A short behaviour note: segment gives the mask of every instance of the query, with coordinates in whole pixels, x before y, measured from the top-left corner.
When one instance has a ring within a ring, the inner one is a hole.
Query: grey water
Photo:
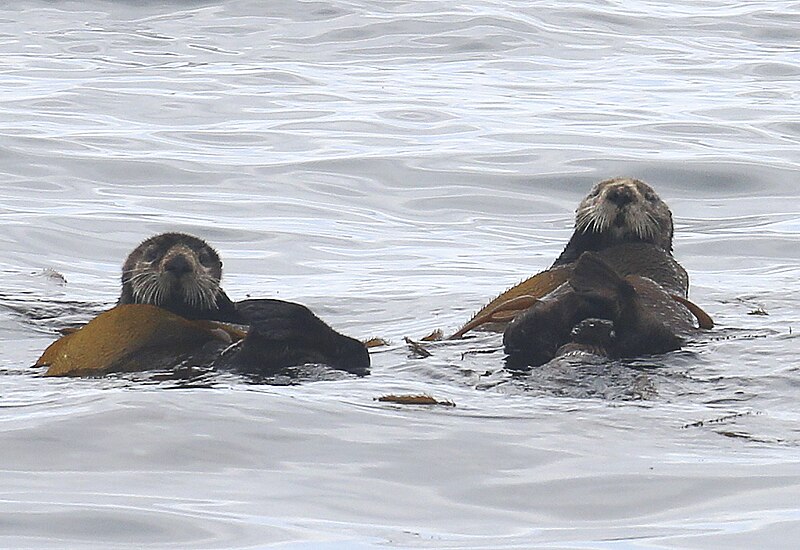
[[[800,2],[754,1],[273,0],[21,2],[0,6],[0,523],[0,548],[240,548],[321,549],[414,548],[794,548],[800,538],[800,325]],[[143,374],[90,379],[48,379],[30,366],[63,325],[87,321],[116,301],[122,259],[143,238],[169,229],[197,234],[215,245],[225,262],[223,286],[232,298],[275,297],[305,303],[337,329],[358,338],[384,337],[391,345],[372,351],[373,374],[365,379],[339,377],[287,386],[260,384],[223,374],[188,383]],[[717,328],[680,352],[623,363],[547,365],[525,377],[506,371],[498,334],[430,346],[431,358],[415,358],[402,338],[455,330],[496,294],[550,264],[570,235],[574,208],[594,182],[621,174],[650,182],[673,209],[676,223],[675,255],[691,275],[691,298],[716,318]],[[404,407],[374,400],[387,393],[431,395],[456,407]]]

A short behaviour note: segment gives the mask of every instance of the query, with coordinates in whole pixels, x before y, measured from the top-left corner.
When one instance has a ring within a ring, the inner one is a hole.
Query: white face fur
[[[179,296],[182,302],[193,308],[204,309],[215,309],[217,295],[219,291],[219,281],[212,264],[194,249],[184,244],[179,243],[171,246],[163,256],[146,249],[128,273],[135,302],[160,306],[174,300]],[[173,271],[168,267],[176,260],[183,263],[186,269]]]
[[[641,181],[627,178],[618,178],[598,183],[581,203],[576,211],[575,231],[607,234],[614,241],[624,242],[633,240],[653,243],[667,250],[671,250],[672,230],[672,220],[669,208],[648,185]]]

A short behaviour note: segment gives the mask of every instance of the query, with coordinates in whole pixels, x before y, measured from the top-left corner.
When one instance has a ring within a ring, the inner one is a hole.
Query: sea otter
[[[164,308],[187,319],[203,319],[239,323],[244,321],[232,302],[221,288],[222,263],[217,252],[202,239],[183,233],[168,232],[150,237],[137,246],[128,256],[122,267],[122,289],[118,304],[149,304]]]
[[[48,348],[36,364],[50,366],[49,375],[100,375],[116,371],[132,371],[187,362],[253,374],[272,375],[286,367],[309,363],[320,363],[361,376],[369,373],[369,353],[361,342],[337,332],[300,304],[271,299],[253,299],[233,303],[220,286],[222,263],[217,252],[201,239],[182,233],[164,233],[145,240],[130,253],[123,266],[121,294],[116,308],[102,314],[74,334],[68,334]],[[247,326],[247,333],[221,323],[233,323]]]
[[[504,346],[512,365],[539,365],[562,353],[583,349],[613,357],[624,357],[665,351],[679,347],[682,336],[693,329],[692,321],[696,318],[701,328],[714,326],[711,318],[687,299],[689,282],[687,273],[672,256],[673,223],[671,211],[650,186],[640,180],[628,178],[615,178],[599,182],[581,202],[576,211],[574,232],[563,251],[550,268],[510,289],[491,302],[452,337],[460,337],[469,330],[485,326],[504,329]]]

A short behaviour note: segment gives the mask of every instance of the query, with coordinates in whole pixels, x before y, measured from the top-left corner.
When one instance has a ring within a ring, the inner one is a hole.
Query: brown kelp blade
[[[672,298],[686,307],[698,321],[699,328],[708,330],[713,328],[715,324],[712,317],[699,306],[687,299],[675,294],[671,294]]]
[[[454,402],[450,400],[439,400],[427,394],[405,394],[401,395],[393,394],[373,398],[375,401],[406,405],[437,405],[451,407],[455,407],[456,406]]]
[[[447,339],[459,339],[467,332],[487,323],[509,323],[516,314],[532,306],[535,301],[556,289],[568,279],[572,270],[570,266],[562,266],[538,273],[506,291],[493,300],[483,308],[467,323]]]
[[[80,329],[57,340],[47,348],[37,362],[35,366],[49,366],[46,376],[98,376],[117,371],[138,371],[150,369],[162,362],[168,362],[198,350],[209,341],[231,342],[240,339],[244,333],[233,327],[207,321],[191,321],[154,306],[139,304],[119,305],[101,314]]]

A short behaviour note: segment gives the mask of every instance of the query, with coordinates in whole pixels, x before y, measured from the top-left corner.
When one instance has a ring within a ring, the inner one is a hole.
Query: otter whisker
[[[146,280],[149,278],[154,277],[154,274],[150,272],[143,272],[135,274],[131,277],[130,277],[125,280],[132,282],[137,282],[142,280]]]
[[[151,277],[146,283],[145,290],[145,294],[143,299],[144,303],[156,305],[158,304],[159,282],[156,277]]]
[[[205,273],[200,273],[193,281],[195,284],[184,287],[184,295],[187,301],[193,305],[207,309],[217,309],[216,298],[218,290],[218,283],[214,278],[209,276]]]
[[[138,276],[144,275],[148,275],[152,274],[152,269],[148,266],[140,268],[135,268],[123,270],[122,275],[123,275],[123,279],[128,278],[132,279]]]

